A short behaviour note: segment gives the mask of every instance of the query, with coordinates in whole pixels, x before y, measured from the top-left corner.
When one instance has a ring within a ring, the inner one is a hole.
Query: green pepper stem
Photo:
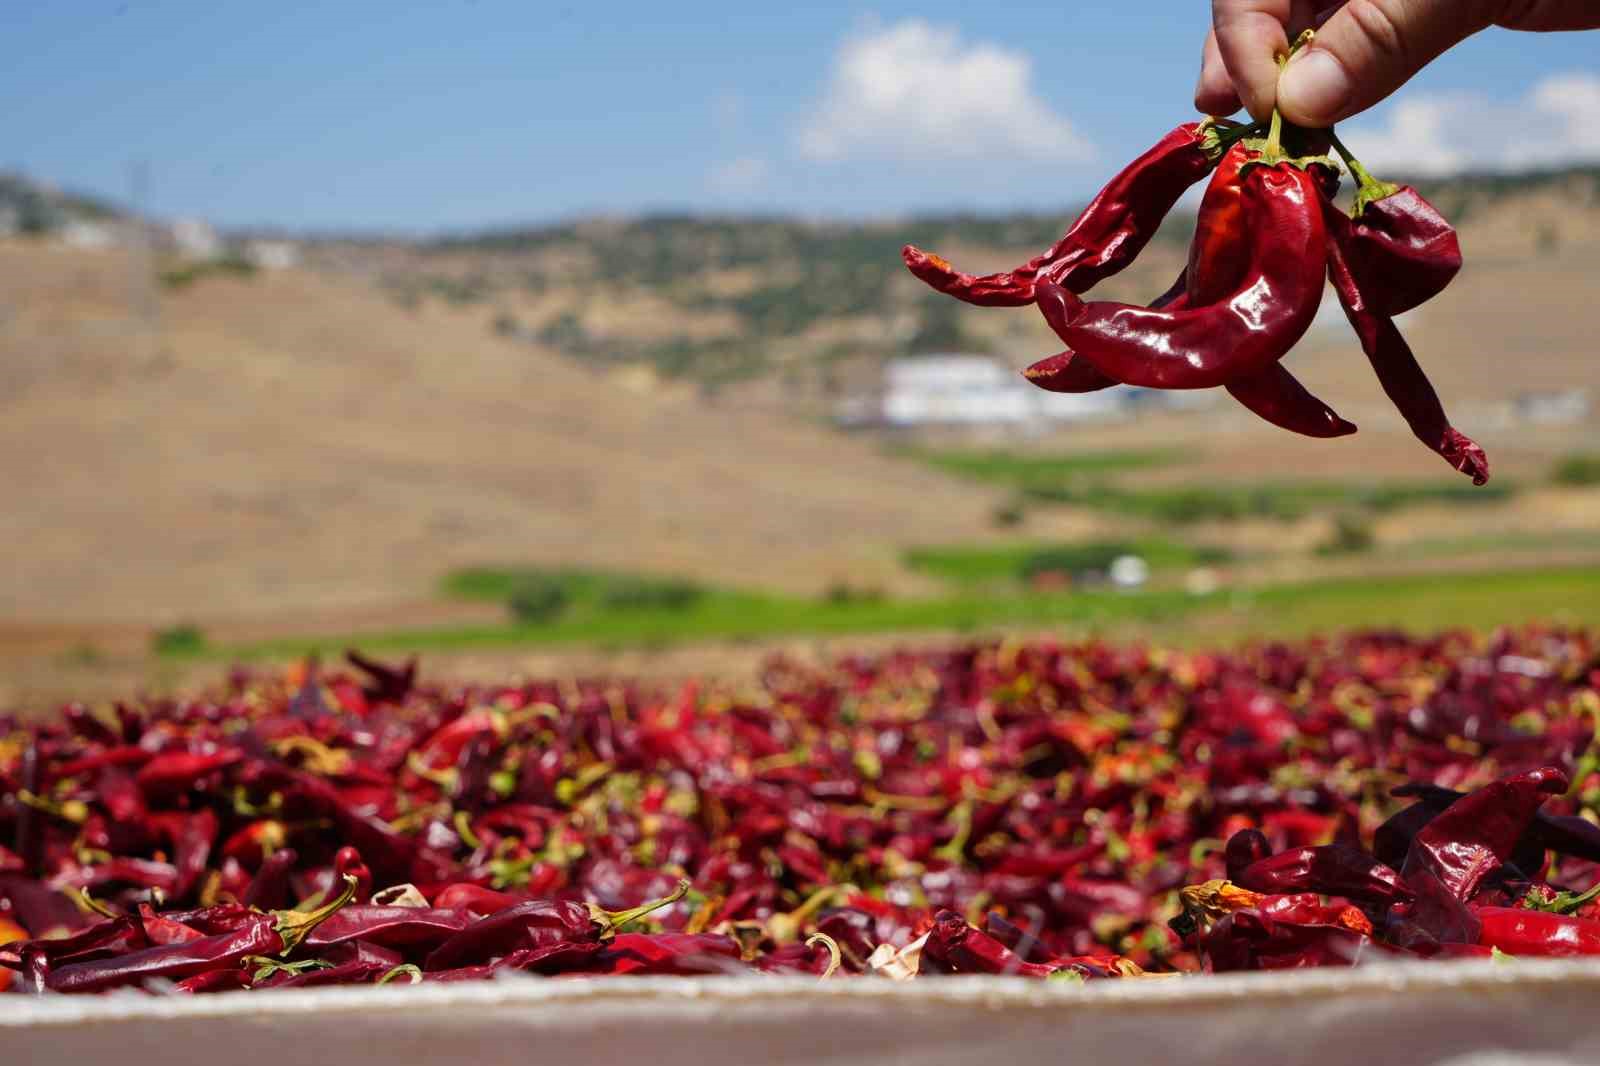
[[[1331,143],[1351,173],[1356,178],[1358,185],[1352,216],[1358,217],[1368,204],[1387,198],[1398,192],[1399,186],[1393,183],[1383,182],[1376,179],[1353,154],[1332,129],[1328,129],[1328,135]]]
[[[591,919],[601,926],[604,934],[610,933],[654,911],[672,904],[683,898],[693,885],[687,878],[680,879],[675,890],[669,895],[627,910],[612,912],[604,910],[593,904],[589,904]]]
[[[343,877],[344,886],[341,892],[327,903],[307,912],[289,911],[276,911],[275,928],[283,943],[281,954],[289,954],[322,922],[330,917],[353,899],[358,883],[354,876],[345,873]]]

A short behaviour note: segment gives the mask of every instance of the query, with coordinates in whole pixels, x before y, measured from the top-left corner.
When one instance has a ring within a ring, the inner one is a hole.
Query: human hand
[[[1229,115],[1243,104],[1256,120],[1269,117],[1275,106],[1289,123],[1316,128],[1328,126],[1378,103],[1451,46],[1491,26],[1530,31],[1600,29],[1600,4],[1592,0],[1337,0],[1213,0],[1213,30],[1206,43],[1195,103],[1204,114]],[[1318,29],[1312,45],[1296,53],[1280,74],[1276,58],[1289,52],[1290,42],[1308,27]]]

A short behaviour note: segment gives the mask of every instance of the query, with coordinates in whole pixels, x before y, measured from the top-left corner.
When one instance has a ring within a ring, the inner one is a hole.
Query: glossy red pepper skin
[[[351,904],[332,915],[309,934],[305,941],[307,949],[316,950],[358,940],[389,948],[430,949],[443,944],[473,923],[473,917],[467,910]]]
[[[1437,209],[1410,185],[1369,187],[1359,199],[1356,211],[1349,221],[1344,253],[1356,286],[1366,293],[1372,313],[1389,317],[1405,314],[1441,293],[1459,272],[1463,262],[1458,235]],[[1370,192],[1384,193],[1388,194],[1369,199]]]
[[[1432,820],[1413,839],[1400,876],[1411,886],[1420,872],[1430,873],[1458,900],[1470,900],[1487,875],[1498,869],[1510,858],[1539,808],[1550,796],[1564,792],[1569,784],[1566,775],[1557,768],[1547,767],[1503,778],[1466,795]]]
[[[65,993],[95,992],[140,983],[151,978],[182,979],[211,970],[237,966],[247,955],[275,955],[285,947],[270,915],[260,915],[257,919],[234,931],[183,943],[163,945],[106,958],[51,967],[45,986],[51,991]]]
[[[1369,936],[1345,926],[1332,924],[1308,924],[1273,917],[1256,910],[1246,909],[1228,915],[1215,924],[1201,940],[1202,951],[1213,972],[1290,969],[1326,966],[1355,966],[1371,948],[1372,942]]]
[[[207,994],[245,989],[251,987],[249,975],[241,966],[207,971],[178,981],[174,987],[177,992],[183,994]]]
[[[1011,975],[1039,978],[1047,977],[1059,968],[1050,964],[1026,962],[998,939],[970,926],[962,916],[946,910],[936,916],[935,924],[922,951],[920,972],[930,973]]]
[[[1328,234],[1327,273],[1343,308],[1384,391],[1419,440],[1479,486],[1489,480],[1489,461],[1482,448],[1451,425],[1438,396],[1391,316],[1378,308],[1388,301],[1382,294],[1386,283],[1360,277],[1353,268],[1354,236],[1351,220],[1325,196],[1323,208]]]
[[[482,963],[496,955],[502,955],[518,949],[533,949],[568,940],[596,940],[597,928],[585,904],[560,900],[530,900],[478,920],[443,942],[428,955],[424,965],[427,970],[453,969]]]
[[[1244,888],[1267,894],[1310,892],[1373,903],[1385,904],[1409,895],[1395,870],[1377,861],[1361,848],[1339,844],[1330,844],[1292,849],[1259,859],[1230,874],[1230,880]]]
[[[1216,158],[1207,145],[1206,131],[1201,123],[1187,123],[1174,129],[1109,182],[1061,238],[1050,249],[1009,272],[980,276],[959,272],[945,260],[907,244],[901,255],[914,275],[942,293],[979,306],[1004,307],[1025,306],[1034,302],[1037,281],[1047,279],[1076,293],[1086,292],[1101,280],[1123,270],[1143,249],[1182,195],[1212,169]]]
[[[741,955],[739,944],[731,937],[719,934],[696,934],[668,933],[652,935],[622,933],[615,937],[593,956],[587,967],[594,972],[612,975],[630,974],[653,975],[702,975],[739,971]]]
[[[1512,907],[1478,907],[1473,909],[1481,925],[1478,944],[1516,956],[1563,957],[1600,954],[1600,921],[1579,917]]]
[[[1300,340],[1316,315],[1323,289],[1325,230],[1316,178],[1294,165],[1254,166],[1245,172],[1242,197],[1250,245],[1249,270],[1231,293],[1205,306],[1155,310],[1108,302],[1087,303],[1047,281],[1038,286],[1042,300],[1056,290],[1068,320],[1050,323],[1067,347],[1116,381],[1153,388],[1204,388],[1226,385],[1232,378],[1264,372]]]
[[[159,754],[143,764],[136,776],[136,781],[149,799],[162,799],[187,790],[211,773],[230,767],[244,759],[243,753],[235,749],[223,749],[209,753],[170,752]]]
[[[465,909],[477,915],[491,914],[523,902],[525,898],[470,883],[458,883],[447,886],[433,898],[434,906],[443,909]]]

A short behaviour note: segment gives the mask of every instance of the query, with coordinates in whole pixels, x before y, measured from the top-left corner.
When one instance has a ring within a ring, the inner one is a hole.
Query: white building
[[[179,253],[188,258],[204,260],[214,259],[222,253],[222,241],[209,223],[199,219],[181,219],[172,223],[170,231],[172,239]]]
[[[83,249],[107,249],[117,243],[117,235],[111,226],[98,222],[79,219],[75,219],[66,223],[59,231],[60,239],[71,247]]]
[[[1520,394],[1515,401],[1516,416],[1523,421],[1532,423],[1557,425],[1583,422],[1590,414],[1591,404],[1587,390],[1578,388],[1546,392],[1532,392]]]
[[[1113,416],[1121,411],[1132,390],[1118,387],[1095,393],[1076,395],[1050,393],[1029,384],[1020,374],[983,355],[942,354],[894,360],[887,365],[880,411],[882,421],[895,426],[1017,424],[1053,419],[1069,420]]]
[[[299,257],[298,248],[289,241],[255,240],[246,245],[245,258],[259,269],[266,270],[279,270],[290,269],[298,263]]]

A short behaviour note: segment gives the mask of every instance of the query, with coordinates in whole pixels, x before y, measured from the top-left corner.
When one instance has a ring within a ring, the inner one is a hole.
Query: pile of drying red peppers
[[[609,681],[475,686],[424,684],[415,670],[351,654],[349,668],[234,675],[207,699],[65,707],[39,725],[0,717],[0,980],[11,993],[176,992],[474,980],[500,975],[777,974],[906,979],[942,974],[1004,974],[1077,981],[1434,958],[1600,954],[1600,751],[1600,638],[1580,631],[1532,630],[1418,640],[1380,632],[1219,654],[1042,641],[993,643],[809,665],[775,659],[747,689],[687,685],[658,692]]]
[[[1454,428],[1394,319],[1439,294],[1459,271],[1463,260],[1454,228],[1414,188],[1377,181],[1330,131],[1287,127],[1276,113],[1268,124],[1243,125],[1216,119],[1180,125],[1111,181],[1051,249],[1008,272],[980,276],[959,272],[944,259],[907,245],[902,255],[914,275],[941,292],[979,306],[1036,306],[1068,349],[1034,364],[1023,373],[1034,385],[1058,393],[1087,393],[1122,384],[1158,389],[1225,388],[1242,405],[1273,425],[1311,437],[1332,439],[1357,430],[1303,386],[1280,362],[1308,331],[1320,307],[1326,274],[1384,390],[1419,439],[1480,486],[1489,478],[1484,450]],[[1140,254],[1184,192],[1209,174],[1186,267],[1171,288],[1147,307],[1079,299],[1096,284],[1127,267]],[[1359,183],[1350,215],[1335,204],[1340,170],[1326,153],[1331,144]]]

